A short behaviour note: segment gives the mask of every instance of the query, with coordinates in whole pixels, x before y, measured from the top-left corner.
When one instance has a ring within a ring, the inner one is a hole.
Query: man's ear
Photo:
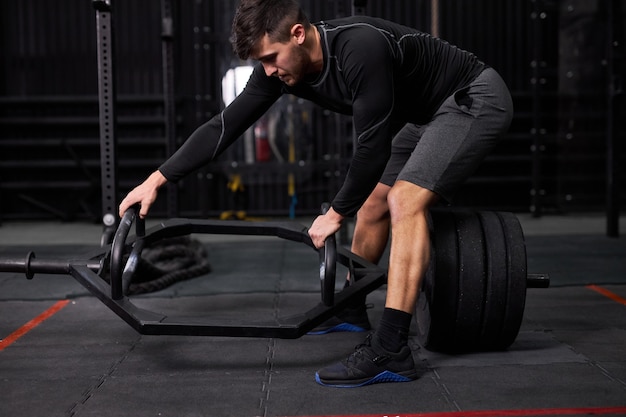
[[[303,25],[299,23],[296,24],[291,27],[291,35],[300,46],[304,43],[306,36],[306,31]]]

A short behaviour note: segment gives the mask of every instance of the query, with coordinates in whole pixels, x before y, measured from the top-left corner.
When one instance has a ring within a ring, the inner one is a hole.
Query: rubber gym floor
[[[345,357],[365,336],[361,333],[338,333],[294,339],[140,335],[70,276],[41,274],[28,281],[22,273],[0,273],[0,416],[134,416],[216,417],[295,416],[558,416],[593,415],[626,416],[626,239],[605,237],[603,215],[546,216],[539,218],[519,214],[526,238],[529,273],[549,273],[552,287],[545,289],[528,289],[523,325],[515,342],[507,351],[453,355],[431,352],[420,347],[413,336],[410,341],[421,378],[411,383],[380,384],[354,389],[323,388],[314,381],[315,370]],[[320,302],[318,255],[308,246],[271,237],[203,235],[197,237],[207,248],[212,272],[133,299],[140,307],[155,311],[179,311],[232,321],[295,314]],[[38,258],[81,259],[81,255],[99,246],[102,228],[95,224],[40,222],[6,222],[0,225],[0,258],[22,258],[32,249]],[[370,320],[375,327],[384,306],[384,286],[368,295]],[[622,236],[626,218],[620,220]],[[295,220],[309,225],[310,219]]]

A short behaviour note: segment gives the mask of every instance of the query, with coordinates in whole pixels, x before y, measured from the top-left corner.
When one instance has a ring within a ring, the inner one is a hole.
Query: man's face
[[[298,42],[297,38],[292,36],[287,43],[272,42],[266,33],[256,47],[252,58],[260,61],[264,68],[267,76],[273,76],[278,78],[287,85],[292,86],[298,83],[307,73],[310,61],[309,57],[304,47]]]

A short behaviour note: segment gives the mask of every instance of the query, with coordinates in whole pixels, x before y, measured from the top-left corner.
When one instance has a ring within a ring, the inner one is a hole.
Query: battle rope
[[[179,237],[160,240],[149,247],[144,248],[126,295],[135,295],[158,291],[178,282],[197,277],[210,272],[211,267],[208,261],[208,253],[204,245],[197,240],[186,237]]]

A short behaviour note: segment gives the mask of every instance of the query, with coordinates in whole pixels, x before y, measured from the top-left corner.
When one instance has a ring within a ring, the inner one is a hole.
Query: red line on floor
[[[626,413],[626,406],[622,407],[579,408],[562,408],[540,409],[514,410],[495,410],[473,411],[441,412],[409,414],[398,414],[394,413],[382,414],[329,416],[331,415],[317,416],[306,416],[309,417],[513,417],[546,416],[569,415],[580,415],[584,414],[589,415],[620,415]]]
[[[620,304],[626,305],[626,299],[625,299],[614,293],[606,289],[596,285],[587,285],[587,288],[597,292]]]
[[[55,314],[63,308],[69,303],[69,300],[62,300],[55,303],[55,304],[39,315],[25,324],[21,327],[2,340],[0,340],[0,352],[6,348],[12,344],[31,330]]]

